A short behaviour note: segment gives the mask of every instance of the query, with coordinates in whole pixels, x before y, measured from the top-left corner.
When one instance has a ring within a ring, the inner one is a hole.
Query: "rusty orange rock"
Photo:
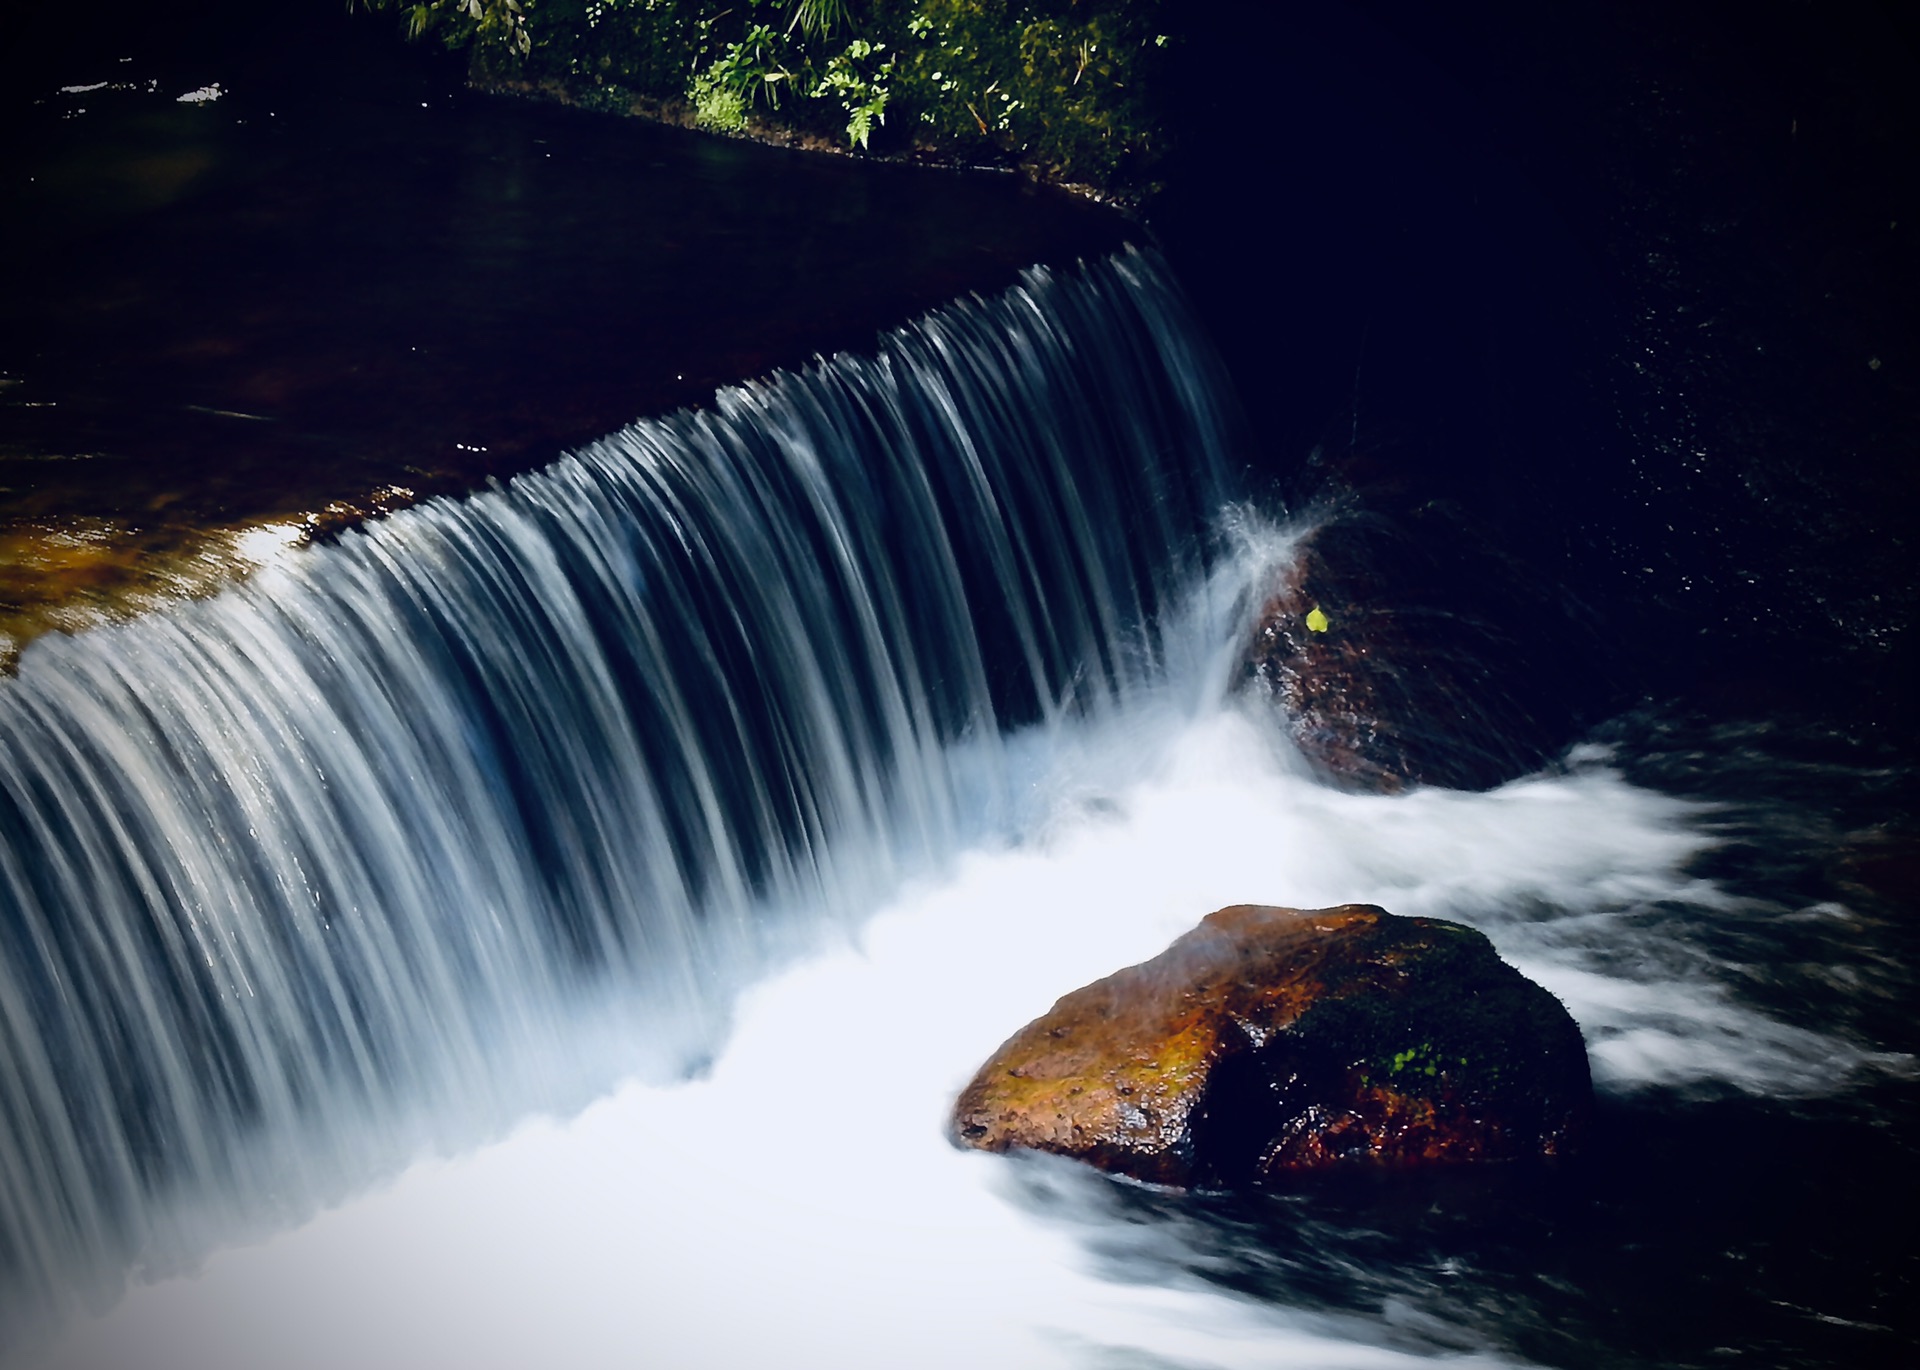
[[[1580,1032],[1555,997],[1501,961],[1483,935],[1458,923],[1396,916],[1365,904],[1310,911],[1241,904],[1215,912],[1157,957],[1074,991],[1000,1047],[963,1091],[954,1108],[951,1133],[959,1145],[997,1151],[1026,1148],[1066,1155],[1145,1181],[1173,1185],[1233,1184],[1340,1167],[1419,1165],[1559,1156],[1575,1143],[1591,1105],[1591,1084]]]

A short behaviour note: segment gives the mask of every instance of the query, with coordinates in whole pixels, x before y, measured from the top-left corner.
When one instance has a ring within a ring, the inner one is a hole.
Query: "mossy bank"
[[[1173,37],[1164,0],[832,0],[380,0],[363,2],[401,13],[409,33],[468,51],[476,86],[543,93],[577,104],[775,141],[840,148],[866,155],[1005,167],[1122,203],[1137,203],[1153,190],[1168,143],[1157,112]]]

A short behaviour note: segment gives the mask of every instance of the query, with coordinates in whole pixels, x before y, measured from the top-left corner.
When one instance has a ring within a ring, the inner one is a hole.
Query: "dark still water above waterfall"
[[[1920,1041],[1908,487],[1911,322],[1866,304],[1777,310],[1777,223],[1696,213],[1743,194],[1738,117],[1769,87],[1735,59],[1709,83],[1651,18],[1533,27],[1489,3],[1467,40],[1382,2],[1271,20],[1237,39],[1272,60],[1269,88],[1221,87],[1196,59],[1182,119],[1262,136],[1190,140],[1130,249],[1116,218],[1013,182],[809,157],[464,93],[457,73],[322,5],[279,39],[235,22],[108,49],[69,32],[11,76],[8,248],[39,267],[0,303],[0,541],[26,646],[0,685],[0,1363],[88,1370],[734,1367],[1907,1366],[1920,1359]],[[1058,1162],[957,1152],[942,1135],[952,1096],[996,1045],[1070,989],[1151,955],[1222,904],[1354,902],[1469,923],[1566,1004],[1585,1034],[1601,1107],[1591,1146],[1564,1168],[1361,1178],[1252,1195],[1162,1193]],[[1351,652],[1355,736],[1417,735],[1446,782],[1362,789],[1246,679],[1242,653],[1262,603],[1305,574]],[[179,571],[214,533],[253,569],[215,594]],[[1880,180],[1825,171],[1826,205],[1878,202]],[[1863,228],[1799,208],[1792,233],[1858,246]],[[1647,172],[1677,127],[1713,166]],[[151,611],[68,635],[61,604]],[[1191,21],[1189,56],[1235,50],[1213,11]],[[1907,261],[1891,249],[1860,277],[1901,298]],[[1864,378],[1822,361],[1877,327]],[[1826,138],[1899,139],[1901,108]],[[1879,91],[1856,48],[1833,38],[1833,69]],[[1769,28],[1744,57],[1800,72]],[[1544,170],[1561,141],[1607,155]]]
[[[706,400],[718,386],[852,345],[967,290],[1005,288],[1023,267],[1112,250],[1120,221],[1089,203],[1014,179],[853,164],[464,90],[459,63],[396,44],[389,21],[311,3],[265,18],[236,7],[182,26],[137,11],[12,49],[21,68],[0,98],[9,138],[0,148],[0,247],[16,270],[0,304],[0,635],[77,625],[214,581],[235,563],[234,535],[265,522],[326,531],[369,513],[523,470],[639,416]]]

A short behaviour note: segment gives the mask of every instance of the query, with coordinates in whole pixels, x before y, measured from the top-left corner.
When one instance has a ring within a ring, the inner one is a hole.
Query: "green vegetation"
[[[1290,1048],[1313,1068],[1337,1077],[1353,1070],[1363,1085],[1496,1104],[1518,1118],[1534,1107],[1560,1108],[1582,1082],[1560,1076],[1556,1061],[1585,1059],[1577,1027],[1556,998],[1502,961],[1486,937],[1471,928],[1438,920],[1398,919],[1382,928],[1349,979],[1329,984],[1329,991],[1289,1030]],[[1418,962],[1419,974],[1407,978],[1396,967],[1404,957]]]
[[[813,137],[871,151],[1023,166],[1036,175],[1130,198],[1144,193],[1163,150],[1153,111],[1154,89],[1170,42],[1163,25],[1166,0],[710,0],[360,0],[372,8],[399,11],[408,33],[469,51],[479,83],[549,88],[591,108],[649,110],[718,130]]]

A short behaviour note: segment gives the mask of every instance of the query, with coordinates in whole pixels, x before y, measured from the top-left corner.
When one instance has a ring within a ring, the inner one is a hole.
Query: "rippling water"
[[[432,1162],[288,1235],[216,1256],[198,1278],[145,1288],[76,1344],[77,1364],[134,1366],[623,1364],[968,1365],[1392,1366],[1442,1352],[1478,1364],[1632,1360],[1644,1315],[1606,1312],[1610,1297],[1658,1298],[1644,1265],[1752,1305],[1797,1291],[1778,1266],[1777,1218],[1731,1221],[1702,1166],[1748,1168],[1761,1131],[1815,1127],[1911,1072],[1911,1059],[1777,1018],[1747,1000],[1714,939],[1740,901],[1694,870],[1719,843],[1711,807],[1633,785],[1600,747],[1582,748],[1564,768],[1480,794],[1349,795],[1313,780],[1259,703],[1222,699],[1243,592],[1287,546],[1278,536],[1242,551],[1186,608],[1181,664],[1108,717],[1016,733],[1007,744],[1023,817],[1009,835],[964,845],[946,871],[916,880],[844,936],[744,995],[713,1061],[693,1080],[624,1084],[574,1119],[539,1119],[474,1155]],[[942,1135],[952,1095],[996,1044],[1066,989],[1153,954],[1209,909],[1245,899],[1317,906],[1353,899],[1477,924],[1514,963],[1564,997],[1590,1040],[1603,1107],[1603,1141],[1589,1171],[1336,1184],[1257,1201],[1161,1194],[1056,1162],[955,1152]],[[1736,1293],[1674,1266],[1680,1246],[1707,1263],[1764,1263]],[[570,1029],[611,1081],[635,1055],[584,1018]],[[1703,1117],[1752,1136],[1700,1135]],[[1676,1193],[1679,1167],[1700,1187]]]
[[[1906,592],[1872,583],[1906,555],[1883,535],[1897,500],[1848,522],[1873,447],[1835,485],[1726,417],[1773,403],[1674,309],[1637,315],[1613,357],[1595,278],[1522,188],[1445,153],[1458,99],[1375,36],[1343,49],[1339,17],[1275,43],[1295,211],[1282,222],[1188,187],[1160,224],[1228,344],[1251,422],[1243,423],[1163,264],[1139,255],[948,311],[857,353],[616,434],[471,500],[436,500],[319,548],[275,551],[247,587],[113,631],[41,641],[0,695],[0,1196],[9,1361],[78,1367],[619,1364],[1263,1366],[1408,1364],[1903,1366],[1914,1358],[1915,966],[1913,765],[1888,720]],[[941,1137],[949,1098],[997,1043],[1068,989],[1156,951],[1215,906],[1249,900],[1314,905],[1358,900],[1471,922],[1568,1004],[1588,1038],[1601,1105],[1594,1148],[1562,1170],[1365,1179],[1252,1195],[1168,1195],[1049,1161],[956,1153]],[[1317,518],[1334,523],[1379,593],[1436,621],[1485,672],[1485,726],[1560,737],[1543,769],[1486,791],[1364,795],[1327,786],[1260,701],[1231,693],[1245,620]],[[1734,484],[1754,496],[1810,480],[1820,524],[1715,541]],[[1679,257],[1624,267],[1620,289],[1690,305],[1741,277]],[[1891,410],[1879,391],[1821,413],[1822,380],[1794,400],[1841,447]],[[1650,380],[1586,390],[1581,372],[1653,357]],[[1624,200],[1631,243],[1662,212]],[[1731,454],[1704,479],[1703,433]],[[1638,112],[1672,108],[1654,79]]]

